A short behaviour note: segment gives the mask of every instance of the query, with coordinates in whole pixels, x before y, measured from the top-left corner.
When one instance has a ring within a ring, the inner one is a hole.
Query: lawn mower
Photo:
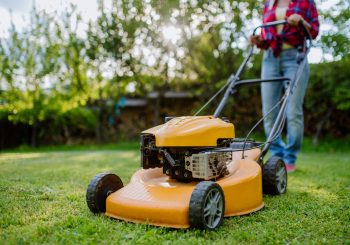
[[[93,213],[103,213],[107,216],[121,220],[167,227],[180,228],[195,228],[212,230],[220,226],[224,217],[247,214],[261,209],[264,205],[263,194],[279,195],[286,192],[287,184],[287,174],[285,164],[281,158],[273,156],[264,163],[263,160],[271,144],[282,131],[285,120],[286,102],[296,86],[301,72],[306,62],[304,58],[308,52],[311,42],[305,38],[303,47],[299,49],[298,58],[298,68],[293,78],[277,77],[262,80],[258,79],[240,80],[240,75],[253,53],[254,46],[250,47],[249,52],[235,74],[230,76],[227,82],[194,116],[172,117],[167,117],[164,124],[146,130],[141,133],[141,168],[132,177],[130,183],[125,186],[117,175],[110,173],[102,173],[95,176],[88,186],[86,194],[87,205]],[[243,139],[236,138],[235,134],[234,125],[224,118],[219,117],[230,96],[235,93],[238,87],[245,84],[254,84],[263,82],[284,82],[286,86],[285,93],[273,109],[279,108],[279,112],[270,134],[265,142],[259,142],[249,139],[251,133],[264,118],[260,119]],[[223,91],[225,92],[213,115],[205,116],[197,115]],[[258,26],[253,33],[258,29],[283,24],[287,21],[275,21]]]

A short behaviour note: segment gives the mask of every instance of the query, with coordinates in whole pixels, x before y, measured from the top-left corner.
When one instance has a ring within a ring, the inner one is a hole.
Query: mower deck
[[[189,206],[191,195],[198,182],[184,183],[179,182],[170,178],[162,172],[162,168],[146,169],[141,169],[134,174],[129,184],[108,196],[106,202],[106,215],[115,218],[122,220],[168,227],[179,228],[189,228]],[[229,174],[222,178],[216,181],[221,187],[224,192],[225,198],[225,217],[247,214],[263,208],[261,167],[256,162],[260,153],[260,149],[245,150],[245,158],[241,159],[242,151],[233,152],[233,160],[228,166]]]

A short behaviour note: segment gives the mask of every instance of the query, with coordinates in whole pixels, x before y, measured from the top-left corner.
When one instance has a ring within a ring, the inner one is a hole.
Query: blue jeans
[[[281,136],[275,139],[271,145],[270,150],[272,156],[278,156],[282,158],[286,164],[295,164],[298,152],[300,151],[302,141],[304,128],[303,111],[303,101],[309,78],[309,66],[306,60],[306,63],[299,80],[287,103],[286,112],[287,134],[286,142],[283,141]],[[294,75],[298,65],[296,61],[297,49],[292,48],[283,51],[279,57],[274,57],[271,49],[264,51],[261,76],[263,80],[271,77],[275,77],[284,76],[292,79]],[[263,110],[263,115],[266,115],[278,102],[281,96],[282,90],[287,84],[282,82],[261,83],[261,90]],[[277,116],[279,109],[279,107],[273,110],[264,120],[264,126],[266,137],[268,137],[270,133]]]

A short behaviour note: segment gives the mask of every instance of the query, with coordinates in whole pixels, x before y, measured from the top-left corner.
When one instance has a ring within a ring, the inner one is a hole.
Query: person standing
[[[261,75],[262,79],[284,76],[291,79],[295,73],[298,66],[297,59],[298,47],[304,43],[305,32],[300,25],[302,21],[305,27],[309,30],[313,39],[317,37],[319,30],[319,24],[317,8],[313,0],[266,0],[264,5],[262,19],[264,23],[280,20],[287,20],[287,24],[263,28],[261,35],[251,36],[250,41],[252,44],[264,50],[262,64]],[[286,111],[287,133],[286,142],[283,142],[281,135],[273,141],[270,148],[272,156],[277,156],[282,158],[286,164],[288,173],[294,171],[297,155],[301,147],[304,129],[303,108],[304,97],[309,78],[309,66],[306,60],[306,64],[299,79],[297,86],[294,90],[288,101]],[[283,87],[287,84],[272,82],[261,84],[262,105],[263,115],[267,117],[264,120],[264,128],[266,136],[268,137],[278,114],[279,108],[275,108],[271,113],[267,114],[279,101]]]

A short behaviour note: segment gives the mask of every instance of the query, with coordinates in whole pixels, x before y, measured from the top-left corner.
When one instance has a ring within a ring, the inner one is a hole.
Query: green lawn
[[[83,147],[69,151],[65,148],[60,148],[47,150],[1,153],[0,158],[0,244],[37,243],[55,243],[74,244],[78,243],[111,244],[120,243],[155,244],[171,243],[178,244],[223,244],[278,243],[335,244],[350,243],[350,151],[324,151],[315,153],[308,148],[301,153],[297,171],[289,176],[289,186],[286,194],[278,197],[265,196],[265,208],[253,214],[239,217],[226,218],[220,228],[213,232],[207,232],[195,230],[177,230],[130,223],[110,219],[102,215],[96,216],[91,214],[85,203],[85,192],[90,179],[99,172],[110,171],[117,173],[126,184],[134,171],[139,168],[139,153],[134,144],[130,144],[131,151],[123,147],[116,150],[108,148],[100,149],[96,147],[87,149]]]

